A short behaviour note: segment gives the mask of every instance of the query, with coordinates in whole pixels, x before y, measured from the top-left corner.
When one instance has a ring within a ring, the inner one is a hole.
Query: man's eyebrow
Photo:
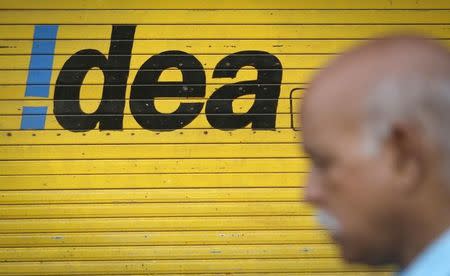
[[[307,155],[309,157],[313,159],[322,159],[326,157],[327,156],[324,152],[319,149],[313,148],[305,146],[303,146],[303,150]]]
[[[310,156],[315,155],[314,149],[313,151],[310,147],[309,147],[304,144],[301,146],[303,147],[303,151],[308,155]]]

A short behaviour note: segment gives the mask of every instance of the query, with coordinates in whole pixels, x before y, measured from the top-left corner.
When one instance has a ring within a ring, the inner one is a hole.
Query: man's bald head
[[[308,109],[324,108],[324,115],[333,115],[329,117],[352,125],[359,125],[367,130],[373,141],[368,141],[368,151],[372,151],[378,141],[373,140],[383,138],[390,124],[399,123],[408,123],[422,129],[437,147],[445,147],[448,154],[450,167],[450,125],[446,120],[450,120],[450,52],[444,47],[431,39],[414,35],[395,35],[370,41],[371,42],[355,48],[339,56],[315,76],[305,96],[305,104],[302,111],[303,116],[308,116]]]
[[[449,73],[450,61],[450,52],[440,44],[430,39],[418,36],[410,35],[395,35],[374,40],[350,50],[340,55],[330,63],[327,67],[320,71],[313,80],[310,87],[312,90],[316,86],[321,84],[324,79],[328,79],[333,76],[337,78],[341,77],[346,74],[350,74],[350,76],[364,78],[365,81],[374,82],[379,81],[380,77],[391,75],[402,75],[420,73],[428,75],[438,73]]]
[[[306,189],[306,199],[325,212],[335,240],[340,244],[345,258],[350,261],[378,264],[393,263],[405,265],[433,238],[441,231],[450,225],[450,135],[450,52],[434,40],[412,35],[395,35],[370,41],[339,56],[315,76],[305,94],[302,107],[303,147],[313,160],[313,167]]]

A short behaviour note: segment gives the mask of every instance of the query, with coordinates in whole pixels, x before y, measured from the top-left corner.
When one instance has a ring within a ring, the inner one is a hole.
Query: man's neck
[[[403,244],[399,260],[400,267],[403,269],[409,265],[430,245],[445,232],[450,228],[450,204],[446,204],[438,208],[431,208],[421,207],[421,211],[417,209],[418,213],[414,214],[414,219],[410,221],[407,228],[403,232]]]

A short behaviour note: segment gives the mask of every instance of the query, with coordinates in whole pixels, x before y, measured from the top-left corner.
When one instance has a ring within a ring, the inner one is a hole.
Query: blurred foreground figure
[[[305,191],[306,200],[318,208],[318,218],[339,246],[345,261],[375,265],[393,264],[398,265],[402,275],[450,275],[450,54],[447,49],[433,41],[420,37],[404,35],[388,37],[372,41],[341,55],[314,78],[305,95],[302,107],[303,147],[312,159],[312,169]]]

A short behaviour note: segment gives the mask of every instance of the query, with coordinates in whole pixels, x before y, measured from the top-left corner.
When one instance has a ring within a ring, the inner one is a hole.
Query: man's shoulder
[[[444,276],[450,276],[450,228],[449,228],[430,245],[404,270],[397,275],[402,276],[421,276],[425,275]]]

